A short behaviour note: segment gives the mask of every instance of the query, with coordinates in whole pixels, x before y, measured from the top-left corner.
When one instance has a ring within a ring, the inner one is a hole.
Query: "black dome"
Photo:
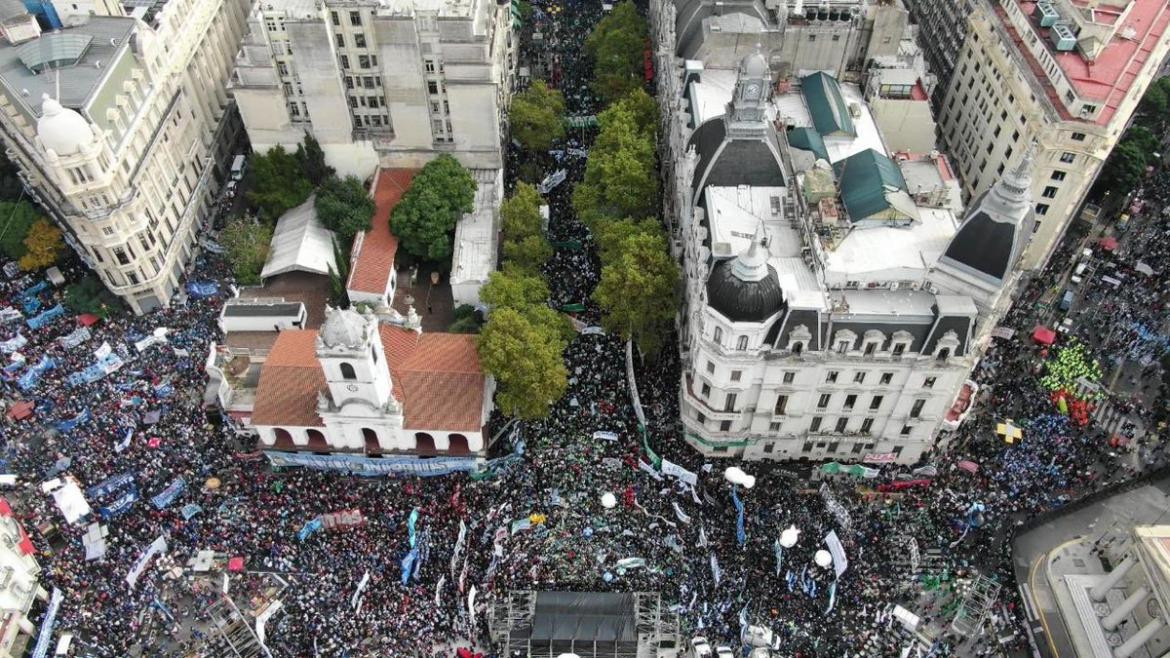
[[[758,281],[747,281],[736,276],[733,272],[734,259],[720,261],[713,267],[707,283],[707,304],[733,322],[762,322],[784,308],[785,302],[776,271],[769,264],[767,276]]]

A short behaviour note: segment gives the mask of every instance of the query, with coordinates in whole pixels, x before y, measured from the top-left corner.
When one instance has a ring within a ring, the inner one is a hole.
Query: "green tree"
[[[504,239],[519,240],[532,235],[540,235],[542,231],[542,218],[539,210],[544,201],[535,187],[529,184],[521,182],[516,185],[513,195],[501,203],[500,212],[502,223],[502,232]]]
[[[414,178],[410,187],[394,210],[391,219],[392,230],[406,251],[418,257],[434,261],[444,261],[451,256],[454,229],[461,215],[472,211],[477,185],[469,172],[450,155],[443,154],[428,163]]]
[[[5,201],[0,201],[0,249],[9,259],[18,260],[25,255],[26,251],[24,241],[33,225],[38,221],[44,218],[32,204],[26,201],[15,202]]]
[[[344,250],[336,236],[332,241],[333,254],[337,267],[329,266],[331,304],[338,308],[349,308],[350,302],[346,285],[350,270],[350,262],[348,256],[348,250]]]
[[[453,310],[453,314],[454,320],[449,326],[447,330],[450,333],[474,334],[479,333],[483,323],[479,312],[472,306],[464,304],[457,307]]]
[[[594,234],[594,238],[597,245],[600,258],[603,264],[613,262],[620,258],[622,246],[628,238],[637,235],[644,235],[661,236],[665,239],[664,233],[659,222],[653,219],[636,220],[627,218],[625,219],[605,222],[598,227]]]
[[[656,216],[658,200],[658,177],[653,136],[639,132],[633,112],[619,111],[607,119],[607,124],[601,132],[587,162],[584,181],[574,189],[573,204],[579,216],[593,229],[599,221],[626,217]]]
[[[567,371],[562,356],[562,343],[556,335],[539,325],[534,324],[518,311],[510,308],[501,308],[491,314],[477,341],[478,354],[485,370],[496,378],[497,386],[496,401],[501,411],[506,415],[523,419],[539,419],[547,416],[550,408],[565,392],[567,385]]]
[[[512,137],[516,139],[523,148],[534,151],[545,151],[564,136],[565,129],[563,121],[564,99],[560,91],[548,88],[543,81],[537,80],[528,89],[513,96],[508,114]]]
[[[619,3],[595,27],[585,41],[586,51],[594,59],[594,80],[591,87],[607,103],[622,96],[631,90],[643,85],[644,52],[648,36],[648,24],[630,0]]]
[[[76,314],[91,313],[107,317],[112,313],[120,313],[124,308],[120,299],[108,291],[96,275],[89,274],[80,280],[68,286],[65,291],[64,305]]]
[[[361,180],[353,176],[340,179],[331,175],[322,182],[315,199],[315,207],[319,218],[327,228],[336,231],[344,246],[350,244],[357,232],[369,229],[374,209],[374,204]]]
[[[232,267],[238,282],[247,285],[255,285],[261,282],[260,274],[266,261],[274,229],[267,225],[245,217],[238,217],[231,220],[224,228],[219,237],[219,241],[226,251],[226,259]]]
[[[247,198],[257,209],[264,220],[271,223],[275,221],[288,210],[302,203],[312,194],[313,188],[295,154],[290,153],[281,146],[276,146],[263,154],[253,155],[249,169]]]
[[[27,271],[36,270],[50,266],[56,262],[64,248],[63,232],[46,219],[42,218],[34,222],[27,234],[24,241],[25,253],[19,260],[19,264],[22,269]]]
[[[632,120],[638,132],[643,135],[652,136],[656,134],[659,116],[657,101],[652,97],[641,87],[637,87],[624,95],[599,114],[597,119],[602,132],[615,121],[628,121]],[[619,117],[620,114],[627,114],[629,117]]]
[[[0,149],[0,201],[17,201],[23,198],[23,184],[18,177],[19,167],[12,161],[8,157],[5,150]]]
[[[502,247],[504,262],[533,273],[539,274],[542,268],[552,257],[554,252],[550,243],[541,235],[531,235],[520,240],[504,240]]]
[[[676,309],[676,286],[679,276],[677,265],[668,252],[666,238],[662,235],[635,234],[629,237],[621,244],[618,258],[602,267],[601,279],[592,296],[604,310],[603,325],[607,330],[636,341],[644,354],[656,354],[661,344],[662,335],[669,331]]]
[[[506,266],[503,270],[492,272],[487,283],[483,285],[480,291],[480,300],[494,309],[507,307],[517,309],[546,304],[549,294],[548,286],[541,277],[515,267]]]
[[[319,186],[327,179],[334,176],[335,170],[326,164],[325,157],[319,143],[313,135],[307,133],[302,144],[298,145],[295,155],[300,164],[305,176],[313,186]]]

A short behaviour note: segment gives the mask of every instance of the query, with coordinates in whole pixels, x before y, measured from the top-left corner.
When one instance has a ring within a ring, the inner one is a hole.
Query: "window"
[[[892,382],[893,376],[893,372],[885,372],[881,374],[880,381],[880,385],[888,385]]]
[[[895,446],[892,451],[895,457],[899,457],[901,454],[903,450],[903,446]]]
[[[345,76],[344,80],[346,89],[353,89],[354,87],[353,80],[353,76]]]
[[[335,45],[339,48],[344,48],[346,44],[345,45],[344,35],[338,32],[335,36]]]
[[[720,344],[722,343],[723,332],[720,327],[715,327],[713,333],[713,339],[712,337],[713,342]]]
[[[361,26],[361,15],[360,11],[350,11],[349,16],[350,24],[354,26]]]
[[[291,83],[285,82],[282,83],[285,96],[292,95],[293,89]]]
[[[823,420],[821,416],[814,416],[811,421],[809,431],[811,432],[815,432],[819,431]]]
[[[871,401],[868,408],[871,410],[878,410],[880,407],[885,397],[881,395],[876,395],[871,398]]]
[[[123,248],[119,247],[114,247],[114,253],[117,260],[120,265],[128,265],[130,262],[130,260]]]
[[[330,13],[332,26],[339,26],[340,24],[339,16],[337,11],[331,11]]]
[[[362,76],[363,83],[363,87],[367,89],[371,89],[375,87],[375,82],[376,78],[372,76]]]
[[[295,117],[299,117],[299,107],[296,103],[292,103],[288,106],[289,108],[289,112],[290,116]]]
[[[342,55],[340,58],[342,68],[348,70],[350,67],[348,56]]]
[[[359,55],[359,68],[366,69],[370,67],[369,57],[366,55]]]
[[[775,443],[769,442],[764,445],[763,452],[766,454],[773,454],[775,447]],[[769,428],[770,431],[775,432],[779,431],[780,427],[780,423],[772,423]]]
[[[807,39],[811,42],[816,40],[816,34],[809,34],[809,38]]]
[[[739,382],[741,379],[742,371],[737,370],[733,370],[730,374],[730,380],[733,382]]]
[[[1084,104],[1081,109],[1081,115],[1090,115],[1096,112],[1097,109],[1095,105],[1089,104]]]
[[[783,384],[793,384],[795,376],[795,372],[783,372]]]
[[[807,442],[802,445],[802,452],[807,453],[813,450],[813,442]]]
[[[747,349],[748,345],[748,338],[745,334],[745,336],[739,336],[737,339],[737,345],[736,349],[741,351]]]
[[[1084,141],[1086,138],[1086,134],[1081,132],[1074,132],[1070,134],[1073,141]]]
[[[844,403],[843,408],[847,410],[852,410],[856,403],[858,395],[854,394],[847,395]]]
[[[854,382],[860,384],[865,382],[866,376],[866,372],[860,371],[855,373],[853,380]]]
[[[845,433],[848,423],[848,418],[844,417],[841,417],[837,419],[835,426],[835,433]],[[835,451],[835,448],[831,448],[831,450]]]
[[[424,60],[424,68],[426,73],[431,74],[435,73],[435,64],[433,60]]]
[[[366,40],[364,34],[354,34],[355,47],[360,48],[366,48]]]
[[[945,361],[950,355],[950,350],[946,348],[939,350],[936,357],[938,361]]]
[[[1074,163],[1076,159],[1076,154],[1069,152],[1063,152],[1060,158],[1060,162],[1068,164]]]
[[[707,361],[706,366],[706,370],[708,374],[713,374],[715,371],[715,364],[711,361]]]
[[[710,384],[703,382],[701,389],[701,395],[705,398],[709,397],[711,390]]]
[[[726,412],[735,412],[735,405],[737,398],[737,393],[728,393],[725,399],[724,410]]]
[[[900,432],[900,436],[909,436],[911,433],[913,428],[909,425],[903,425]]]
[[[860,433],[867,434],[871,432],[874,420],[873,418],[864,418],[861,424],[860,429]],[[858,444],[859,447],[862,444]]]
[[[831,398],[831,394],[826,394],[819,395],[819,399],[817,404],[817,408],[822,409],[827,408],[830,402]]]
[[[705,425],[706,415],[700,412],[696,414],[696,421],[701,425]]]
[[[731,421],[725,420],[720,422],[720,427],[719,432],[729,432],[731,429]],[[728,449],[724,446],[721,450],[725,451]]]
[[[826,376],[826,383],[836,383],[839,373],[838,371],[829,371]]]
[[[932,376],[924,378],[923,387],[926,388],[933,388],[937,380],[937,377]]]
[[[1055,181],[1061,181],[1065,180],[1066,176],[1066,172],[1058,170],[1054,170],[1051,175],[1051,179]]]
[[[850,347],[850,342],[846,340],[847,341],[839,341],[837,344],[837,353],[847,353]]]
[[[428,87],[428,93],[434,95],[439,93],[438,83],[434,81],[428,81],[427,85]]]
[[[865,344],[864,355],[868,356],[872,356],[876,350],[878,343],[870,342]]]
[[[793,354],[798,355],[802,354],[804,342],[795,342],[792,347]]]
[[[1055,197],[1058,191],[1058,188],[1054,186],[1046,186],[1042,193],[1042,197],[1050,199]]]
[[[341,375],[344,380],[356,380],[356,375],[355,370],[351,364],[343,361],[339,366],[339,368]]]
[[[925,404],[925,399],[919,399],[914,401],[910,413],[910,418],[917,418],[920,416]]]
[[[278,62],[277,64],[279,75],[284,76],[289,75],[289,71],[287,65],[283,62]]]
[[[901,356],[904,352],[906,347],[906,343],[894,343],[892,350],[892,354],[895,356]]]
[[[774,415],[786,415],[786,408],[788,400],[788,395],[781,395],[777,397],[774,409]]]

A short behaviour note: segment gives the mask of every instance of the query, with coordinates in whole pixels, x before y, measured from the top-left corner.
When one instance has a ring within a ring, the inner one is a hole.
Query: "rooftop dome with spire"
[[[320,345],[327,348],[360,348],[364,346],[366,338],[367,319],[352,309],[339,309],[331,307],[326,307],[326,318],[319,331],[318,336]]]
[[[758,227],[747,250],[733,259],[722,261],[713,266],[707,282],[707,303],[713,309],[734,322],[762,322],[784,308],[785,301],[776,270],[767,264],[767,250],[761,243]]]
[[[747,55],[740,63],[740,73],[745,76],[750,77],[770,77],[770,68],[767,59],[763,53],[761,44],[757,43],[755,51]]]
[[[1033,160],[1035,156],[1035,143],[1032,143],[1015,166],[1004,174],[994,185],[971,203],[961,225],[944,253],[942,260],[951,262],[997,283],[1005,279],[1025,247],[1032,232],[1033,215],[1030,190]]]
[[[93,129],[85,118],[74,110],[64,107],[56,100],[45,94],[42,101],[42,114],[37,123],[37,135],[44,148],[55,153],[59,156],[69,156],[77,154],[85,146],[92,144],[95,136]]]

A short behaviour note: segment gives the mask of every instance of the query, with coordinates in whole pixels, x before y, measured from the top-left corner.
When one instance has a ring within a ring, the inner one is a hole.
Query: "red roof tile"
[[[405,414],[404,427],[408,429],[428,429],[456,431],[480,431],[482,427],[482,411],[485,392],[485,377],[479,362],[473,336],[461,334],[431,333],[422,334],[392,326],[382,325],[381,334],[394,385],[395,397],[403,402]]]
[[[382,169],[377,173],[374,194],[375,209],[370,229],[359,236],[358,251],[351,268],[347,289],[362,292],[380,294],[384,292],[393,269],[398,242],[390,230],[389,219],[394,208],[401,199],[418,170],[414,169]]]
[[[315,345],[317,330],[285,330],[280,333],[262,367],[251,420],[254,425],[274,426],[278,425],[293,426],[321,427],[325,424],[316,413],[318,392],[326,387],[324,375],[316,358]]]

